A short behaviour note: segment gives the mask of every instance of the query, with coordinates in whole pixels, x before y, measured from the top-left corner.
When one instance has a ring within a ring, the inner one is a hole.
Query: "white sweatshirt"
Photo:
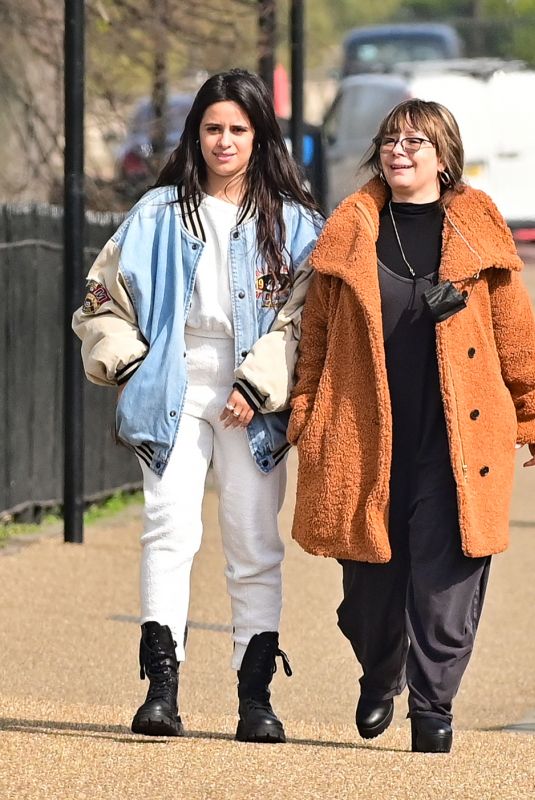
[[[236,224],[239,207],[235,205],[206,194],[199,207],[199,214],[204,230],[206,241],[198,266],[192,300],[186,324],[186,332],[208,337],[219,338],[233,337],[232,307],[231,303],[229,269],[229,243],[231,230]]]

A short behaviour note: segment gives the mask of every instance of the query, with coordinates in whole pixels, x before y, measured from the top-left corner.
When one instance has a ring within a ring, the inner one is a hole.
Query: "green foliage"
[[[88,507],[84,514],[84,522],[88,524],[121,512],[132,505],[136,506],[143,503],[143,496],[142,492],[117,492],[102,503],[94,503]]]
[[[109,97],[112,104],[152,93],[155,55],[158,50],[165,52],[167,81],[170,87],[179,88],[203,72],[208,73],[234,66],[256,68],[258,31],[258,0],[184,0],[180,4],[167,0],[139,0],[135,3],[121,0],[88,0],[88,96]],[[380,3],[357,3],[353,0],[305,0],[308,69],[323,68],[327,70],[338,64],[341,42],[349,29],[367,24],[394,21],[449,21],[455,24],[467,44],[468,54],[499,55],[532,59],[535,52],[535,0],[384,0]],[[288,42],[291,0],[274,0],[277,24],[277,59],[288,66],[290,58]]]
[[[437,21],[450,19],[456,17],[471,17],[473,13],[474,2],[471,0],[408,0],[403,6],[404,16],[408,19],[422,21]]]
[[[88,96],[104,96],[114,102],[150,95],[153,90],[156,55],[164,56],[165,74],[169,87],[179,88],[182,83],[194,79],[199,72],[213,72],[237,65],[237,52],[240,66],[255,67],[257,0],[183,0],[179,3],[169,0],[139,0],[135,3],[122,0],[88,0],[87,29]]]
[[[101,503],[96,503],[89,505],[84,513],[84,524],[90,525],[100,520],[115,516],[131,506],[140,506],[143,502],[143,492],[117,492]],[[31,524],[10,522],[6,524],[0,524],[0,548],[4,546],[11,538],[20,536],[42,534],[57,528],[63,519],[58,508],[44,516],[41,524]]]
[[[41,524],[30,524],[14,523],[0,524],[0,548],[4,546],[12,538],[16,536],[31,535],[46,532],[53,526],[57,525],[60,517],[55,514],[48,514],[43,519]]]

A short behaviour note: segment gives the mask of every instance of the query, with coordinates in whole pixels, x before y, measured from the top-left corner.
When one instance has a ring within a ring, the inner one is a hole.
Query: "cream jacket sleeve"
[[[72,325],[74,331],[82,342],[82,358],[86,375],[89,380],[100,385],[119,385],[127,381],[143,360],[149,347],[137,327],[135,311],[120,270],[120,249],[111,239],[98,256],[87,277],[87,292],[82,306],[74,313]]]
[[[308,259],[296,271],[289,298],[279,312],[268,333],[258,340],[235,372],[236,383],[250,396],[249,386],[252,386],[260,397],[252,397],[253,404],[263,413],[278,411],[288,407],[290,394],[294,381],[294,372],[301,332],[301,319],[304,302],[313,271]]]

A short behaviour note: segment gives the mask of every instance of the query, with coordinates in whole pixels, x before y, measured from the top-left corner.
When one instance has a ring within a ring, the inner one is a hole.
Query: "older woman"
[[[452,742],[452,702],[471,654],[486,587],[491,555],[503,551],[508,545],[508,515],[513,479],[515,444],[528,444],[532,455],[524,466],[535,465],[535,327],[530,301],[519,275],[522,266],[510,232],[490,198],[462,183],[463,149],[458,127],[450,112],[439,104],[412,99],[399,104],[382,122],[367,163],[377,175],[362,190],[346,199],[330,218],[312,257],[315,272],[306,302],[289,437],[299,448],[299,477],[293,536],[308,552],[337,558],[342,565],[344,597],[338,611],[340,628],[351,644],[363,670],[356,720],[360,736],[371,739],[386,730],[393,716],[393,699],[408,683],[413,752],[449,752]]]

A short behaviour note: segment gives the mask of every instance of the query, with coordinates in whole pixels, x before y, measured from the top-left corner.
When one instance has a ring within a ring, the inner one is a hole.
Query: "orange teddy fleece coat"
[[[384,351],[376,246],[380,210],[387,201],[387,190],[377,177],[340,204],[327,223],[312,256],[314,274],[304,307],[301,340],[288,437],[299,449],[299,469],[293,536],[310,554],[377,563],[389,562],[391,555],[388,533],[389,487],[392,438],[392,420]],[[479,557],[501,552],[508,546],[509,531],[508,517],[513,480],[516,443],[535,443],[535,325],[530,298],[518,275],[522,267],[509,229],[487,194],[468,187],[448,205],[448,216],[481,258],[481,262],[445,217],[439,279],[454,281],[457,289],[468,292],[468,306],[436,326],[437,357],[452,465],[456,483],[462,548],[466,556]]]

